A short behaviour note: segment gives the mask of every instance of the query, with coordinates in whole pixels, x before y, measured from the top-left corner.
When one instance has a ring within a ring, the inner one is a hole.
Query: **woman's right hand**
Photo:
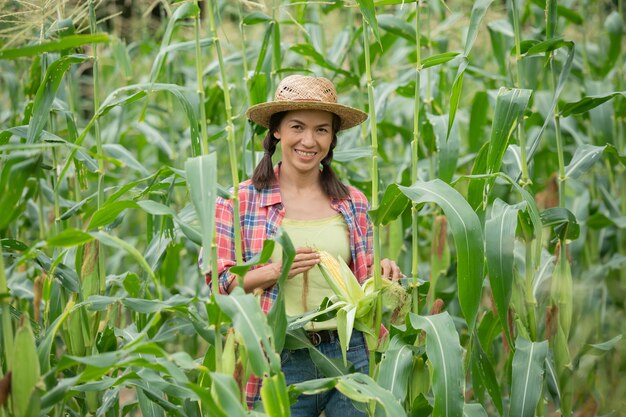
[[[281,273],[282,265],[279,261],[275,263],[270,263],[261,267],[252,270],[246,273],[244,280],[244,291],[251,292],[258,288],[263,289],[269,288],[279,280]],[[292,264],[288,274],[288,278],[292,278],[311,269],[321,261],[318,253],[315,249],[308,247],[298,247]],[[230,293],[238,284],[237,280],[233,279],[227,291]]]
[[[299,274],[306,272],[312,268],[320,262],[320,258],[319,254],[315,249],[308,247],[297,247],[296,250],[296,254],[288,274],[288,278],[292,278]],[[277,281],[280,276],[281,267],[279,265],[278,272],[278,276]]]

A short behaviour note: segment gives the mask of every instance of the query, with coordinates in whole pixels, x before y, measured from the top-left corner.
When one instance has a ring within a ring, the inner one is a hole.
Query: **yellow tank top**
[[[326,218],[310,220],[300,220],[285,218],[282,223],[282,228],[289,236],[295,248],[307,246],[326,251],[336,257],[341,256],[346,263],[350,264],[351,256],[348,227],[340,213]],[[300,274],[287,280],[285,288],[286,313],[290,316],[299,316],[308,311],[317,309],[325,297],[334,295],[320,271],[317,265],[304,274]],[[305,325],[306,330],[336,329],[336,319],[322,322],[310,322]],[[277,245],[272,256],[272,262],[282,262],[282,248]]]

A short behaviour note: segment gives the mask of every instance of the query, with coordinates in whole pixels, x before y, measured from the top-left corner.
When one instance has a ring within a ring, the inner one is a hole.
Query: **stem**
[[[419,113],[420,91],[421,59],[420,16],[421,0],[416,3],[416,62],[414,110],[413,139],[411,145],[411,183],[414,184],[418,178],[418,160],[419,138]],[[419,315],[419,303],[418,278],[419,248],[419,229],[417,205],[413,203],[411,208],[412,222],[412,266],[411,270],[412,280],[412,312]]]
[[[281,58],[280,29],[277,16],[277,15],[280,4],[280,0],[273,0],[272,7],[272,19],[274,23],[273,28],[273,37],[272,60],[272,75],[276,75],[280,68]]]
[[[96,141],[97,152],[99,156],[98,161],[97,201],[97,208],[100,209],[104,203],[104,156],[100,131],[99,122],[96,118],[94,121],[94,134]],[[94,56],[92,74],[93,72],[93,101],[94,115],[97,114],[100,105],[99,100],[99,75],[98,52],[98,43],[93,43],[92,48]],[[98,244],[98,266],[100,282],[99,290],[99,294],[104,294],[106,287],[106,276],[104,246]],[[91,33],[97,32],[94,0],[89,0],[89,20]]]
[[[521,33],[518,9],[517,10],[516,0],[511,0],[512,17],[513,23],[515,42],[515,61],[516,65],[515,76],[516,77],[515,84],[518,88],[522,88],[521,65],[522,58],[521,53]],[[517,129],[517,137],[520,148],[521,166],[522,173],[520,183],[521,187],[526,187],[532,183],[529,176],[528,169],[526,142],[526,138],[522,120]]]
[[[532,242],[528,240],[525,243],[526,247],[525,254],[526,262],[525,273],[525,295],[528,319],[528,329],[532,341],[537,341],[536,307],[536,302],[533,291],[533,269],[531,268],[533,255]],[[508,340],[513,347],[512,340]]]
[[[369,25],[364,21],[363,26],[365,61],[368,93],[369,109],[369,115],[372,143],[371,147],[372,151],[371,177],[372,179],[372,197],[371,207],[373,210],[377,209],[379,204],[378,191],[378,148],[376,118],[372,75],[371,70],[369,38]],[[373,269],[374,283],[375,291],[380,291],[382,287],[382,281],[380,263],[380,226],[376,225],[373,228],[373,252],[374,256]],[[379,339],[382,316],[382,297],[379,293],[376,302],[374,329],[377,341]],[[375,349],[370,349],[370,376],[374,377],[375,369]]]
[[[201,136],[201,151],[203,155],[208,155],[208,136],[206,124],[205,96],[203,84],[202,69],[202,57],[200,45],[200,14],[199,12],[194,20],[195,55],[197,83],[197,92],[199,99],[200,128]],[[197,5],[197,0],[196,1],[196,7]]]
[[[239,204],[238,189],[239,191],[239,179],[237,163],[236,147],[234,133],[234,128],[232,119],[232,109],[230,95],[224,62],[220,43],[216,31],[216,23],[213,9],[214,5],[214,0],[209,0],[206,4],[209,18],[210,34],[214,42],[218,59],[224,95],[225,108],[227,123],[226,129],[232,180],[233,184],[233,194],[232,198],[233,204],[233,221],[235,244],[236,263],[242,263],[243,257],[242,258]],[[238,277],[238,283],[243,289],[243,277]]]

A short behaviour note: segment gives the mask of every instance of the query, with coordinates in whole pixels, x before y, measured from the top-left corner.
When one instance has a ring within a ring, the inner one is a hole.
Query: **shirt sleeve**
[[[369,202],[363,193],[359,190],[353,187],[350,187],[351,191],[351,196],[356,213],[356,223],[362,234],[365,238],[364,241],[365,247],[360,250],[364,250],[365,258],[365,262],[367,269],[367,273],[364,278],[371,276],[372,272],[371,270],[373,262],[373,230],[371,220],[368,213],[370,207]]]
[[[215,219],[216,235],[218,276],[220,293],[227,294],[230,285],[235,277],[227,269],[236,264],[235,256],[233,218],[233,210],[232,201],[218,197],[216,204]],[[213,271],[209,270],[205,277],[208,285],[211,284],[213,277]]]

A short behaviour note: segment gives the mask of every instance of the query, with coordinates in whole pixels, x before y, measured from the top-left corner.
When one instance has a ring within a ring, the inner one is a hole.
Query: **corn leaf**
[[[507,324],[507,319],[513,281],[513,269],[515,234],[517,226],[517,220],[518,208],[508,205],[500,200],[495,200],[491,218],[485,222],[485,241],[487,265],[491,287],[499,318],[510,344],[512,341]]]
[[[227,296],[215,294],[215,301],[223,312],[233,321],[233,325],[235,329],[242,337],[248,353],[251,367],[255,375],[261,376],[270,371],[267,355],[274,361],[275,352],[270,342],[272,332],[267,323],[266,316],[262,311],[258,302],[252,294],[244,294],[242,289],[238,287]]]
[[[471,375],[473,380],[477,379],[480,381],[480,385],[484,386],[489,394],[500,416],[503,416],[503,404],[501,391],[492,362],[488,354],[486,354],[481,345],[480,339],[476,333],[472,338],[473,341],[471,351],[471,361],[470,365],[472,370]]]
[[[45,77],[38,90],[34,101],[31,120],[30,120],[27,143],[33,143],[38,140],[43,129],[48,120],[50,108],[55,97],[62,78],[71,65],[84,62],[90,58],[85,55],[67,55],[56,60],[48,67]]]
[[[474,3],[470,17],[470,22],[465,43],[464,51],[464,55],[468,56],[473,46],[478,34],[478,29],[487,11],[493,0],[479,0]]]
[[[589,170],[601,157],[603,152],[606,148],[606,146],[595,146],[588,144],[584,144],[577,148],[569,164],[565,168],[565,173],[566,177],[576,179]]]
[[[410,203],[409,199],[399,188],[398,184],[390,184],[386,189],[378,208],[374,210],[370,210],[369,214],[374,225],[385,225],[394,220],[404,212]]]
[[[376,40],[380,44],[381,42],[380,35],[378,25],[375,8],[373,0],[355,0],[364,18],[367,23],[371,28]]]
[[[378,368],[377,382],[381,387],[386,389],[392,393],[399,403],[403,403],[406,398],[410,374],[413,363],[413,354],[414,350],[412,346],[406,343],[399,337],[394,337],[391,341],[383,356]]]
[[[46,240],[48,246],[59,247],[70,247],[80,245],[91,241],[95,238],[89,234],[80,230],[76,229],[68,228]]]
[[[531,90],[523,89],[513,89],[501,88],[498,92],[492,129],[490,138],[486,152],[486,156],[482,155],[482,157],[487,159],[477,158],[471,174],[495,173],[499,171],[504,154],[509,144],[512,135],[523,115],[530,97]],[[473,207],[478,207],[478,202],[483,200],[482,196],[485,191],[486,184],[492,185],[493,180],[477,179],[471,181],[468,192],[468,199],[472,204]]]
[[[441,207],[447,217],[457,250],[457,280],[459,301],[468,326],[472,331],[475,322],[482,289],[484,265],[484,248],[482,228],[478,218],[465,199],[452,187],[440,180],[436,179],[428,182],[419,181],[409,187],[399,186],[400,190],[416,204],[428,202],[435,203]]]
[[[515,352],[512,364],[512,381],[511,388],[510,405],[508,413],[509,416],[532,417],[535,415],[535,409],[539,400],[543,385],[544,364],[548,350],[548,341],[536,342],[530,342],[518,336],[515,346]]]
[[[187,184],[193,205],[195,209],[201,228],[203,254],[202,259],[201,271],[204,275],[210,270],[211,260],[211,245],[213,240],[215,224],[215,203],[217,196],[217,162],[215,153],[210,154],[188,159],[185,165],[185,169],[187,176]]]
[[[564,104],[560,109],[561,116],[566,117],[572,115],[576,115],[584,113],[599,106],[612,99],[618,96],[626,97],[626,91],[621,91],[619,92],[614,92],[607,94],[603,94],[586,96],[575,102],[569,102]]]
[[[557,41],[547,41],[539,44],[527,51],[527,56],[538,53],[554,50],[563,47],[568,48],[568,54],[565,62],[562,67],[550,106],[542,126],[533,137],[529,140],[527,156],[527,160],[531,161],[539,145],[541,137],[548,124],[552,121],[554,112],[560,95],[565,85],[565,83],[569,75],[574,57],[575,48],[573,42],[569,41],[555,40]]]
[[[432,379],[434,399],[434,408],[433,415],[453,417],[461,417],[463,413],[464,399],[463,394],[464,390],[463,351],[459,341],[459,337],[451,317],[445,311],[444,313],[432,316],[419,316],[413,313],[409,314],[410,324],[413,328],[424,330],[426,334],[426,352],[429,360],[432,365]]]
[[[463,416],[466,417],[488,417],[487,413],[484,408],[481,404],[465,404],[464,407],[463,412]]]
[[[86,44],[103,43],[109,43],[109,35],[104,33],[97,33],[95,34],[83,34],[66,36],[54,41],[12,49],[6,49],[0,50],[0,59],[14,59],[22,57],[29,57],[51,52],[61,51],[78,47]]]
[[[339,377],[312,380],[296,384],[290,386],[290,395],[293,399],[301,394],[311,395],[321,393],[329,390],[335,388],[350,399],[359,402],[368,402],[373,400],[379,403],[389,417],[405,417],[406,413],[391,392],[381,387],[367,375],[360,373],[355,373]]]

